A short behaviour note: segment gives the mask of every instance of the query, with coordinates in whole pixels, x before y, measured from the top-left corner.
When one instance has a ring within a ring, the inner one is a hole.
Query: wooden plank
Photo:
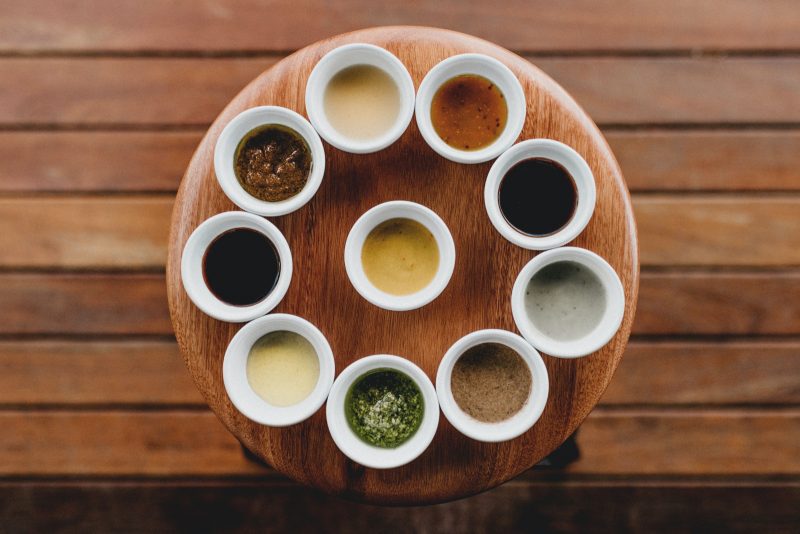
[[[210,412],[170,412],[162,413],[116,412],[77,413],[63,412],[10,412],[0,412],[0,421],[6,426],[0,441],[0,475],[24,476],[63,475],[154,475],[163,476],[186,475],[239,475],[262,476],[271,471],[245,458],[237,441]]]
[[[601,401],[605,405],[632,404],[742,404],[800,404],[800,342],[793,341],[665,342],[634,341],[629,344],[625,355]]]
[[[76,198],[14,198],[0,199],[0,225],[6,230],[0,234],[0,266],[17,268],[42,267],[162,268],[166,260],[166,246],[173,200],[168,197],[137,197]]]
[[[236,440],[210,412],[7,412],[0,412],[0,422],[5,430],[0,436],[0,476],[252,476],[260,477],[273,472],[244,458]],[[642,412],[599,412],[592,413],[582,426],[577,439],[583,456],[567,469],[567,473],[589,475],[800,475],[800,459],[796,453],[796,445],[800,440],[800,413],[796,411]]]
[[[533,61],[568,90],[599,124],[697,123],[797,123],[800,119],[800,58],[730,58],[718,57],[697,59],[673,58],[585,58],[564,60],[538,59]]]
[[[15,406],[176,406],[204,406],[204,402],[190,379],[176,344],[171,341],[4,341],[0,345],[0,404]],[[625,356],[601,402],[605,405],[719,405],[800,404],[800,343],[794,341],[666,342],[633,341],[629,345]]]
[[[16,80],[0,98],[0,125],[85,125],[104,126],[127,125],[208,125],[239,90],[276,60],[269,58],[1,58],[0,78]],[[534,58],[534,62],[564,86],[599,124],[651,124],[756,123],[795,124],[800,122],[800,59],[795,57],[725,58]]]
[[[361,0],[332,4],[321,0],[277,1],[262,4],[239,0],[217,3],[197,3],[190,0],[137,2],[135,6],[111,7],[101,1],[52,3],[41,0],[6,3],[0,27],[0,50],[133,51],[219,51],[290,50],[332,35],[369,26],[407,24],[446,27],[489,39],[510,48],[529,50],[641,50],[713,48],[774,50],[800,47],[800,17],[790,0],[714,0],[701,3],[679,0],[667,4],[651,1],[625,2],[579,0],[566,3],[516,0],[498,5],[455,1],[406,3],[400,0],[383,1],[380,6]],[[279,16],[282,23],[264,30],[264,22]]]
[[[0,192],[32,192],[45,191],[68,192],[107,192],[175,191],[202,133],[191,131],[174,132],[154,131],[140,132],[23,131],[19,132],[0,132]]]
[[[792,130],[751,131],[617,131],[606,131],[606,136],[621,166],[629,187],[633,191],[655,190],[784,191],[800,189],[800,132]]]
[[[651,266],[674,265],[779,266],[800,266],[800,198],[793,197],[765,198],[753,197],[679,196],[655,195],[634,197],[634,207],[640,239],[641,264]]]
[[[93,132],[75,131],[0,132],[0,192],[143,192],[174,192],[202,135],[200,131],[167,132],[155,130],[140,132],[114,131]],[[619,162],[631,191],[796,191],[800,189],[800,130],[737,131],[694,131],[688,130],[623,131],[611,129],[605,132]],[[36,150],[47,145],[47,151]]]
[[[322,524],[327,532],[532,532],[673,532],[680,531],[789,533],[795,531],[800,519],[800,487],[795,483],[730,482],[726,483],[680,481],[670,482],[513,482],[471,498],[437,506],[415,507],[375,507],[338,499],[292,483],[240,483],[203,481],[183,483],[165,482],[116,482],[42,483],[8,482],[0,484],[0,512],[9,531],[57,532],[66,522],[74,531],[91,532],[139,531],[144,532],[193,532],[206,531],[251,532],[254,525],[268,525],[271,532],[317,533]]]
[[[104,274],[64,274],[54,275],[32,274],[0,274],[0,330],[0,334],[123,334],[172,334],[167,305],[166,289],[163,275],[143,274],[112,275]]]
[[[13,405],[94,405],[104,406],[125,405],[204,405],[202,398],[189,377],[176,343],[172,341],[134,341],[6,341],[0,343],[0,404]]]
[[[800,273],[721,273],[683,272],[667,273],[643,272],[636,317],[633,328],[635,334],[658,335],[796,335],[800,329]],[[154,274],[28,274],[0,273],[0,334],[173,334],[166,303],[166,290],[163,276]]]
[[[698,412],[689,414],[682,412],[653,412],[644,416],[632,411],[594,414],[581,426],[578,442],[581,448],[581,459],[567,470],[571,472],[614,475],[668,474],[679,475],[728,475],[763,474],[788,476],[800,474],[800,459],[797,455],[797,445],[800,441],[800,413],[793,411]]]
[[[88,58],[0,58],[0,78],[16,80],[14,86],[21,89],[6,91],[0,101],[0,123],[13,124],[18,123],[48,125],[66,124],[125,125],[208,125],[239,90],[275,61],[269,58],[246,59]]]
[[[0,234],[0,268],[97,268],[112,269],[163,268],[166,258],[166,246],[173,199],[155,194],[132,197],[21,197],[0,199],[0,224],[6,231]],[[654,195],[633,197],[641,245],[641,264],[647,266],[800,266],[800,197],[739,197]]]
[[[644,273],[641,281],[637,311],[633,329],[635,334],[734,334],[738,335],[769,334],[795,335],[800,331],[800,273],[700,273],[673,272],[669,273]]]

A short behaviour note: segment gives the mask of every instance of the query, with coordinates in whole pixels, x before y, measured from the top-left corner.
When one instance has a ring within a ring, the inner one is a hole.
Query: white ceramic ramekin
[[[511,303],[513,316],[517,327],[524,338],[543,353],[560,358],[576,358],[588,355],[598,350],[611,340],[621,325],[625,306],[624,289],[616,272],[604,259],[591,251],[574,247],[563,247],[541,253],[526,264],[518,276],[512,290]],[[592,271],[599,279],[605,289],[606,307],[603,316],[597,326],[590,332],[581,338],[568,341],[556,340],[540,331],[531,321],[526,311],[525,298],[528,284],[535,274],[545,266],[561,261],[568,261],[577,263]]]
[[[357,360],[342,371],[334,383],[331,389],[326,408],[327,424],[332,437],[338,448],[350,459],[364,466],[379,469],[395,468],[411,462],[424,452],[432,441],[438,427],[439,415],[439,407],[435,389],[427,375],[416,365],[407,359],[391,355],[374,355]],[[423,396],[424,404],[424,415],[419,428],[409,440],[395,448],[381,448],[365,443],[351,429],[346,418],[345,404],[348,391],[355,381],[367,373],[384,369],[389,369],[401,372],[409,377],[415,382]]]
[[[239,211],[231,211],[218,214],[201,223],[191,234],[184,247],[181,259],[181,273],[183,285],[188,295],[195,305],[208,315],[222,321],[233,322],[246,322],[269,312],[279,303],[288,289],[292,275],[292,256],[287,242],[282,233],[273,224],[259,216]],[[262,300],[247,306],[232,305],[222,301],[215,296],[206,285],[203,273],[203,261],[207,248],[219,235],[237,228],[247,228],[261,232],[272,242],[279,257],[280,269],[277,281],[271,292]]]
[[[252,321],[239,330],[229,343],[223,362],[223,379],[228,396],[236,408],[249,419],[264,425],[275,427],[289,426],[303,421],[315,413],[325,402],[333,382],[335,371],[335,361],[328,341],[319,329],[305,319],[290,314],[273,314]],[[274,331],[289,331],[300,335],[309,341],[316,352],[319,362],[319,378],[312,392],[303,400],[296,404],[288,406],[276,406],[269,403],[257,394],[250,385],[247,376],[247,362],[252,345],[263,336]]]
[[[527,104],[525,95],[520,82],[510,69],[497,59],[481,54],[470,53],[453,56],[442,61],[432,68],[423,79],[417,92],[416,103],[416,120],[422,136],[431,148],[442,156],[454,162],[470,164],[485,162],[496,157],[514,143],[521,132],[525,121]],[[470,151],[457,149],[447,144],[436,132],[432,124],[430,111],[434,95],[443,84],[454,77],[468,74],[479,75],[493,82],[503,94],[507,104],[508,116],[505,128],[499,137],[491,144],[481,149]]]
[[[366,300],[379,307],[393,311],[406,311],[419,308],[435,299],[447,286],[454,270],[456,253],[453,238],[446,224],[437,214],[428,208],[419,204],[407,201],[391,201],[376,206],[364,213],[356,222],[348,235],[345,246],[344,256],[346,271],[353,286]],[[418,222],[424,226],[434,235],[439,251],[439,267],[434,277],[428,285],[416,293],[400,296],[387,293],[374,286],[366,276],[361,259],[362,250],[365,239],[374,228],[385,221],[397,218],[407,218]]]
[[[496,329],[489,329],[473,332],[456,341],[445,354],[439,365],[436,380],[436,389],[442,411],[450,423],[463,434],[473,439],[484,442],[500,442],[510,440],[519,436],[531,428],[541,416],[547,402],[549,391],[549,380],[547,370],[541,356],[525,339],[508,331]],[[497,343],[507,346],[519,354],[525,362],[531,373],[532,382],[530,395],[520,411],[508,419],[498,422],[490,423],[479,421],[462,410],[454,399],[451,387],[451,378],[454,365],[462,354],[471,348],[484,343]]]
[[[307,81],[305,97],[306,110],[310,120],[323,139],[335,147],[345,152],[362,154],[376,152],[387,147],[396,141],[405,131],[413,116],[415,94],[413,81],[404,64],[395,56],[385,49],[374,45],[362,43],[355,43],[338,47],[323,56],[312,71]],[[358,65],[370,65],[382,70],[391,77],[398,89],[400,100],[400,110],[393,126],[381,136],[368,140],[359,140],[350,138],[338,132],[329,122],[324,110],[324,95],[329,82],[338,73],[344,69]]]
[[[306,119],[292,110],[276,106],[261,106],[245,110],[230,121],[222,131],[215,146],[214,157],[215,173],[219,184],[228,198],[243,210],[263,216],[281,216],[297,210],[309,201],[317,191],[323,179],[325,167],[325,155],[323,146],[318,134]],[[303,189],[293,197],[280,201],[272,202],[261,200],[249,194],[240,184],[235,173],[235,162],[236,150],[241,140],[253,129],[270,124],[280,125],[294,130],[305,140],[311,152],[312,163],[309,176]]]
[[[518,143],[502,154],[493,164],[486,179],[484,191],[485,206],[491,222],[501,235],[518,246],[533,250],[545,250],[563,245],[571,241],[585,229],[594,211],[596,200],[596,188],[593,174],[587,163],[577,152],[567,145],[551,139],[532,139]],[[541,158],[553,161],[560,165],[572,176],[577,192],[577,204],[575,212],[570,220],[563,228],[552,234],[544,236],[532,236],[524,234],[515,228],[507,221],[500,208],[498,198],[500,185],[507,172],[517,163],[532,158]]]

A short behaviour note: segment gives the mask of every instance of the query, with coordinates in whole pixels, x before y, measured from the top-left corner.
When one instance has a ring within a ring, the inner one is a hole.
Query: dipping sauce
[[[462,410],[479,421],[490,423],[502,421],[510,418],[522,409],[530,395],[532,384],[532,376],[529,368],[521,356],[508,346],[498,343],[484,343],[475,346],[464,352],[455,363],[451,376],[451,390],[455,401]]]
[[[273,289],[277,281],[280,270],[280,263],[278,253],[270,239],[261,232],[248,228],[236,228],[223,233],[211,242],[204,255],[203,262],[203,274],[205,282],[210,291],[220,300],[229,304],[239,306],[248,306],[263,300]]]
[[[248,356],[246,370],[248,382],[253,390],[265,401],[275,406],[289,406],[298,403],[308,397],[316,386],[320,372],[319,359],[311,343],[304,337],[294,332],[286,331],[275,331],[262,336],[253,345]]]
[[[355,65],[342,70],[332,77],[325,90],[323,104],[326,116],[331,126],[344,136],[356,140],[368,140],[376,138],[388,132],[395,123],[400,113],[400,91],[391,76],[381,69],[370,65]]]
[[[559,164],[546,158],[532,158],[521,161],[512,167],[504,176],[499,187],[499,207],[508,223],[522,233],[531,236],[545,236],[557,232],[569,223],[577,209],[577,190],[573,177]]]
[[[428,285],[433,279],[439,267],[439,249],[433,234],[423,225],[415,220],[404,218],[397,218],[385,221],[375,227],[368,235],[364,242],[361,257],[364,273],[372,284],[380,290],[393,295],[406,295],[416,293]]]
[[[606,306],[606,296],[605,289],[597,275],[586,267],[578,263],[569,261],[561,261],[545,266],[533,276],[526,289],[525,298],[525,306],[528,317],[534,326],[547,336],[560,341],[567,341],[579,339],[592,332],[602,319]]]
[[[452,147],[461,150],[477,150],[490,145],[501,135],[506,125],[508,114],[507,104],[503,94],[493,82],[484,77],[476,75],[459,75],[445,82],[434,95],[431,106],[431,123],[440,138]]]
[[[361,440],[371,445],[384,448],[394,448],[404,443],[414,435],[420,426],[424,412],[424,400],[418,386],[410,377],[399,371],[388,369],[371,371],[357,379],[349,390],[345,399],[345,411],[349,426]]]
[[[244,190],[252,196],[263,201],[274,202],[285,200],[296,195],[304,188],[312,168],[311,150],[303,137],[293,129],[280,125],[271,124],[259,127],[247,133],[236,148],[234,170],[237,178]]]

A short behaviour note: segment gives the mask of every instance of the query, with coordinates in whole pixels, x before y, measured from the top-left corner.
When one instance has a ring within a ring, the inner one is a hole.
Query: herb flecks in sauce
[[[395,448],[404,443],[416,433],[422,421],[424,410],[424,402],[421,391],[413,380],[401,372],[389,369],[383,369],[368,373],[357,379],[348,392],[345,402],[346,417],[351,428],[365,443],[384,448]]]
[[[305,140],[293,129],[281,125],[271,124],[259,127],[251,131],[240,141],[235,154],[234,168],[237,179],[246,192],[252,196],[264,201],[275,202],[288,199],[298,194],[304,187],[307,182],[312,166],[311,150]]]

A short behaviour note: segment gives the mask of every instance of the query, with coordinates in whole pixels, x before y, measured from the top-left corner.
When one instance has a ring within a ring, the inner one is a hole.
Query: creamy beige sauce
[[[276,406],[289,406],[298,403],[306,398],[316,386],[320,373],[318,356],[311,343],[305,338],[297,333],[286,331],[277,331],[266,334],[256,341],[250,351],[247,362],[246,371],[248,381],[252,389],[267,402]]]
[[[368,140],[381,136],[393,126],[400,112],[400,95],[398,87],[393,80],[385,71],[371,65],[356,65],[344,69],[333,76],[326,87],[323,104],[326,116],[332,127],[346,137],[356,140]]]
[[[433,279],[439,267],[439,250],[435,238],[425,226],[414,220],[403,218],[397,218],[385,221],[374,228],[368,235],[363,245],[361,257],[364,272],[371,283],[377,288],[389,294],[401,296],[415,293],[426,287]]]

